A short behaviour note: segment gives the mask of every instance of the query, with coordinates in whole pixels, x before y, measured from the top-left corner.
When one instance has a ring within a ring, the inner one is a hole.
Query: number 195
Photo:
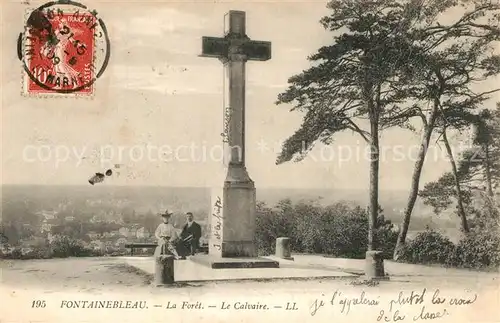
[[[32,303],[32,308],[45,308],[46,306],[46,304],[44,300],[34,300]]]

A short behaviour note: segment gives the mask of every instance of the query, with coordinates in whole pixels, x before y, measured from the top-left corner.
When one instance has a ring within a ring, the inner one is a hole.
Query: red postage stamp
[[[83,5],[75,8],[66,6],[43,6],[31,12],[27,21],[25,33],[19,38],[20,58],[24,66],[24,72],[23,89],[25,94],[36,95],[42,95],[51,94],[89,96],[93,94],[95,81],[105,69],[109,56],[109,43],[104,25],[101,19],[97,19],[96,12],[87,11]]]

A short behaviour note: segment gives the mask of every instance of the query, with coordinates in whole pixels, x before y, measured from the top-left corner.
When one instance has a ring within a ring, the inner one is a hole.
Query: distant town
[[[123,219],[112,220],[108,222],[106,219],[112,218],[116,218],[116,214],[111,212],[107,214],[99,214],[92,217],[86,225],[79,221],[73,216],[58,217],[57,212],[51,211],[41,211],[36,215],[43,217],[42,224],[40,228],[41,237],[38,239],[46,239],[50,242],[54,234],[63,233],[70,234],[74,237],[80,238],[87,243],[85,246],[97,250],[105,251],[115,248],[123,249],[127,242],[155,242],[154,231],[158,222],[158,216],[150,212],[138,217],[138,221],[127,224]],[[26,240],[21,240],[22,245],[27,246],[33,243],[37,244],[36,239],[31,239],[34,241]],[[204,221],[198,220],[197,222],[204,227],[205,225]],[[84,227],[91,230],[91,231],[84,230]],[[179,232],[182,228],[178,228]],[[80,230],[77,229],[80,225]]]
[[[70,236],[81,241],[84,247],[104,253],[111,253],[117,251],[125,251],[125,244],[133,242],[155,242],[154,232],[160,220],[157,214],[150,211],[144,214],[137,214],[133,211],[130,219],[122,218],[118,212],[112,211],[101,211],[89,218],[80,216],[67,215],[64,207],[58,210],[43,210],[35,213],[36,219],[30,223],[23,223],[20,229],[19,225],[9,226],[4,226],[3,234],[9,243],[9,249],[18,246],[22,246],[22,253],[30,253],[34,248],[39,247],[51,242],[55,236],[60,235]],[[173,219],[177,229],[181,232],[184,218],[183,214],[176,214]],[[206,233],[208,231],[204,220],[196,220],[202,227]]]
[[[122,254],[127,251],[124,244],[135,242],[155,242],[154,232],[161,220],[158,214],[168,208],[174,211],[172,222],[179,231],[185,223],[185,212],[193,212],[195,219],[202,227],[203,236],[202,241],[207,239],[209,232],[208,213],[210,209],[210,190],[203,188],[152,187],[130,188],[126,187],[54,186],[14,186],[3,185],[2,190],[1,236],[2,248],[21,248],[22,253],[29,253],[35,248],[47,245],[57,236],[66,236],[76,240],[86,248],[105,254]],[[307,199],[317,199],[318,203],[327,204],[342,199],[361,204],[357,197],[356,192],[344,192],[338,193],[325,191],[302,191],[258,190],[259,200],[271,206],[283,198],[290,197],[294,200]],[[445,229],[450,228],[453,232],[455,225],[454,221],[445,221],[426,213],[426,217],[415,217],[412,221],[411,235],[423,230],[428,225]],[[405,198],[399,199],[393,194],[389,196],[392,204],[385,203],[385,216],[397,225]]]
[[[206,236],[208,229],[205,220],[207,216],[208,200],[200,199],[194,194],[188,194],[192,197],[168,194],[154,197],[146,192],[146,197],[140,197],[135,194],[131,197],[123,196],[96,196],[95,192],[100,190],[63,190],[59,188],[46,188],[40,193],[36,187],[28,188],[14,187],[10,190],[3,187],[2,204],[2,221],[1,225],[2,245],[4,249],[21,247],[21,253],[30,253],[33,249],[50,244],[56,236],[66,236],[76,240],[85,248],[109,254],[126,252],[124,244],[134,242],[155,242],[154,232],[161,220],[158,214],[166,209],[172,209],[175,213],[172,219],[174,226],[180,231],[185,222],[185,212],[190,211],[194,213],[196,221],[201,225]]]
[[[27,253],[31,252],[34,248],[51,242],[54,236],[60,234],[70,236],[73,238],[80,239],[83,243],[84,247],[104,252],[104,253],[116,250],[125,250],[125,243],[136,242],[155,242],[154,231],[159,221],[158,216],[151,212],[142,215],[138,215],[135,221],[127,221],[127,223],[115,213],[111,212],[107,213],[102,212],[93,216],[86,221],[80,217],[76,217],[71,215],[65,215],[64,212],[42,210],[36,213],[40,225],[35,225],[32,223],[22,223],[22,230],[9,230],[5,227],[4,234],[12,246],[22,245],[22,251]],[[201,220],[196,221],[205,228],[205,223]],[[180,224],[182,218],[176,215],[177,221]],[[181,225],[177,225],[179,232],[181,231]],[[116,218],[113,220],[107,220],[111,218]]]

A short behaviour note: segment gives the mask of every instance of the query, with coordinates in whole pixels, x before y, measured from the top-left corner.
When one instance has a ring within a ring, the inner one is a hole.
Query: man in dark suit
[[[184,245],[187,249],[190,255],[194,255],[199,247],[199,243],[201,236],[201,226],[197,223],[194,220],[193,214],[190,212],[186,213],[187,222],[183,228],[181,234],[181,239]]]

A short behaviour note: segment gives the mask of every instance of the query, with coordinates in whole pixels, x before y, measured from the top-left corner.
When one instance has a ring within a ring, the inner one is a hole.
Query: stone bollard
[[[276,239],[276,257],[288,260],[295,260],[293,259],[295,258],[291,257],[290,238],[286,237],[281,237]]]
[[[366,251],[365,275],[367,279],[380,280],[385,280],[389,278],[385,274],[383,260],[383,255],[382,251]]]
[[[174,255],[162,255],[155,257],[155,286],[162,286],[168,284],[174,284]]]

